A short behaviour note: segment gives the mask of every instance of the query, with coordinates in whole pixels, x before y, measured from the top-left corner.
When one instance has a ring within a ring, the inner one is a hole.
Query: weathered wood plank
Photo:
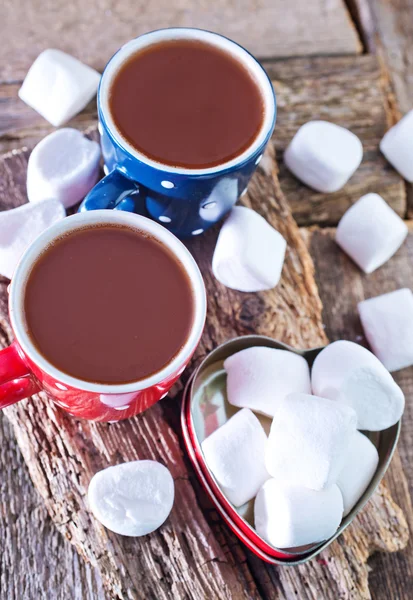
[[[300,225],[316,224],[336,224],[348,207],[364,194],[373,191],[379,192],[399,215],[404,215],[406,210],[406,197],[404,184],[401,178],[386,161],[379,151],[379,142],[387,129],[392,116],[386,97],[386,81],[376,57],[367,55],[357,57],[297,59],[274,62],[267,67],[277,92],[278,108],[277,124],[273,138],[280,167],[280,181],[282,189],[288,199],[295,218]],[[348,128],[360,137],[364,148],[363,162],[355,174],[341,191],[331,194],[321,194],[313,191],[293,177],[283,164],[282,159],[283,152],[297,130],[303,123],[316,119],[328,120]]]
[[[28,470],[17,444],[10,424],[4,415],[0,416],[0,600],[38,600],[42,598],[54,599],[93,600],[103,600],[105,596],[98,570],[83,561],[74,548],[57,530],[48,514],[41,498],[34,488],[28,474]]]
[[[287,195],[295,217],[299,224],[306,225],[314,223],[335,224],[349,206],[363,194],[372,191],[379,191],[398,214],[404,215],[406,211],[406,193],[403,181],[379,152],[378,145],[392,117],[390,108],[386,103],[384,92],[386,82],[376,58],[371,56],[333,57],[298,59],[265,63],[269,74],[273,77],[278,101],[278,119],[273,139],[280,168],[280,180],[282,189]],[[282,164],[283,151],[300,125],[308,120],[317,118],[327,119],[349,128],[362,138],[365,151],[363,162],[358,171],[344,188],[335,194],[318,194],[298,182]],[[22,146],[22,140],[27,144],[33,143],[54,128],[17,98],[18,84],[0,85],[0,98],[3,102],[0,118],[0,151]],[[96,110],[94,100],[85,111],[76,117],[70,125],[83,128],[96,122]]]
[[[400,110],[404,113],[413,108],[413,49],[411,41],[413,34],[413,0],[350,0],[355,15],[364,33],[365,42],[369,51],[379,53],[386,63],[394,86]]]
[[[334,229],[328,229],[308,231],[303,232],[308,243],[316,267],[316,279],[321,298],[325,307],[323,318],[326,328],[326,332],[330,339],[347,339],[367,345],[357,313],[357,303],[361,300],[403,287],[413,288],[413,223],[410,223],[410,232],[406,242],[394,257],[380,269],[370,275],[364,275],[347,257],[334,242]],[[413,438],[413,367],[394,374],[396,379],[406,395],[406,407],[398,450],[385,480],[407,516],[410,530],[413,531],[413,514],[410,497],[413,493],[413,448],[411,442]],[[410,600],[413,587],[413,545],[411,541],[405,551],[396,555],[377,555],[371,560],[370,590],[373,598],[379,600],[386,598],[401,600]],[[403,469],[406,477],[399,477]]]
[[[12,423],[21,449],[33,479],[55,524],[85,558],[97,566],[111,598],[229,598],[292,598],[334,600],[340,597],[369,599],[367,559],[373,550],[397,551],[406,545],[408,532],[404,517],[384,485],[345,535],[328,549],[319,560],[295,569],[278,569],[263,563],[247,552],[212,510],[198,484],[183,450],[179,426],[179,399],[168,398],[134,419],[116,424],[97,424],[77,421],[62,412],[40,395],[5,410]],[[209,266],[218,229],[191,242],[191,248],[201,267],[209,293],[209,306],[207,324],[195,361],[219,343],[230,337],[254,331],[264,333],[298,346],[309,347],[323,343],[326,338],[321,322],[321,306],[313,276],[313,265],[278,184],[272,154],[266,154],[245,198],[246,203],[262,213],[288,240],[288,250],[282,280],[274,291],[256,294],[241,294],[223,287],[214,280]],[[108,465],[137,458],[154,458],[168,464],[176,482],[176,498],[174,508],[166,524],[157,532],[139,539],[122,538],[104,529],[89,514],[85,497],[88,483],[94,472]],[[7,207],[12,196],[14,205],[25,202],[23,167],[28,155],[27,151],[8,156],[0,161],[0,180],[6,173],[8,182]],[[6,338],[12,337],[5,309],[7,280],[0,283],[0,324]],[[7,201],[0,191],[0,205]],[[397,473],[403,482],[403,471]]]
[[[413,31],[413,0],[350,0],[353,13],[359,24],[360,28],[364,33],[365,44],[369,50],[375,52],[385,66],[394,89],[396,100],[395,107],[402,115],[413,108],[413,47],[412,43]],[[408,200],[408,218],[413,218],[413,185],[406,184]]]
[[[86,3],[81,0],[74,0],[69,3],[64,0],[23,0],[19,2],[5,0],[0,5],[0,22],[2,26],[2,42],[0,52],[0,80],[14,81],[22,79],[30,65],[39,53],[47,47],[55,47],[71,53],[100,71],[112,54],[127,41],[145,32],[160,28],[174,26],[193,26],[222,33],[244,45],[258,57],[294,56],[317,54],[352,54],[361,52],[361,45],[356,31],[344,3],[340,0],[312,0],[311,4],[305,0],[297,1],[292,11],[289,0],[258,0],[217,0],[213,3],[201,1],[180,0],[177,4],[164,0],[149,2],[145,0],[120,0],[115,3],[109,0],[91,0]]]
[[[4,153],[16,149],[20,149],[23,145],[28,146],[32,146],[43,137],[56,129],[51,125],[36,112],[29,107],[19,99],[17,94],[21,83],[4,84],[0,83],[0,152]],[[67,126],[83,129],[96,124],[97,119],[96,98],[94,98],[85,109],[85,110],[70,121]]]

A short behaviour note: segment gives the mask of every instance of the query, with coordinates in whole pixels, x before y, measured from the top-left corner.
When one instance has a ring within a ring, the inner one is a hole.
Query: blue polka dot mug
[[[274,127],[276,115],[276,103],[272,84],[263,68],[251,54],[234,42],[215,33],[191,28],[169,28],[145,34],[125,44],[109,61],[103,73],[99,87],[97,100],[101,143],[106,175],[85,198],[79,210],[83,211],[110,208],[143,214],[162,224],[179,237],[184,238],[201,234],[225,215],[246,190],[248,183],[260,160]],[[198,169],[174,167],[160,163],[146,156],[130,145],[117,128],[110,114],[108,98],[111,83],[124,62],[132,55],[151,44],[181,38],[204,41],[232,54],[251,72],[260,87],[264,103],[264,116],[261,128],[251,145],[237,157],[217,166]]]

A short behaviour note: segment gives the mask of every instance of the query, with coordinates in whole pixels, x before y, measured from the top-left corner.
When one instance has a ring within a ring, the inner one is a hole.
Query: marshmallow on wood
[[[264,456],[267,437],[256,416],[248,409],[242,409],[202,442],[202,449],[206,463],[226,497],[234,506],[238,507],[255,497],[259,489],[269,477],[264,464]]]
[[[73,57],[59,50],[53,49],[47,49],[40,54],[30,68],[18,93],[21,99],[53,125],[58,127],[80,112],[89,102],[96,93],[100,78],[100,74],[96,71]]]
[[[67,209],[81,200],[92,188],[98,179],[99,173],[100,148],[98,143],[90,140],[85,137],[77,130],[70,128],[63,128],[48,135],[34,148],[29,158],[27,173],[27,192],[29,201],[35,202],[49,198],[58,199]]]
[[[276,286],[280,278],[284,260],[286,247],[286,242],[282,235],[271,226],[264,218],[254,211],[246,207],[236,206],[232,210],[229,216],[222,226],[217,242],[212,261],[212,267],[214,275],[221,283],[230,288],[245,292],[252,292],[270,289]]]
[[[283,483],[275,479],[270,479],[263,485],[256,498],[254,508],[255,528],[258,534],[274,547],[281,548],[293,548],[326,540],[336,533],[341,521],[343,512],[343,500],[339,488],[335,484],[321,491],[316,491],[292,483]]]
[[[283,399],[289,394],[295,392],[311,393],[310,372],[308,364],[304,358],[292,352],[268,347],[251,347],[236,353],[225,360],[224,367],[227,373],[227,395],[229,403],[238,407],[246,407],[265,415],[273,417],[279,400]]]
[[[164,523],[171,511],[174,499],[174,481],[168,469],[160,463],[150,460],[143,460],[125,463],[107,468],[95,474],[90,482],[88,492],[88,499],[90,507],[95,517],[108,529],[122,535],[129,536],[143,536],[156,530]]]
[[[381,151],[394,168],[409,182],[413,182],[413,110],[411,110],[394,126],[386,133],[381,141],[380,146]]]
[[[335,482],[344,465],[351,440],[356,430],[357,417],[353,409],[346,405],[323,398],[295,392],[279,402],[271,427],[266,450],[265,463],[269,474],[279,481],[286,481],[315,490],[320,490],[330,486]]]
[[[35,204],[27,203],[17,208],[0,212],[0,274],[5,276],[11,279],[15,269],[21,257],[30,244],[46,229],[53,224],[66,216],[65,210],[62,204],[54,199],[49,199]]]
[[[361,198],[347,210],[338,225],[336,232],[336,242],[365,273],[371,273],[390,259],[402,244],[408,233],[407,225],[388,205],[379,194],[369,193]]]
[[[413,295],[410,289],[404,288],[363,301],[358,304],[358,310],[365,335],[374,353],[387,369],[392,372],[413,365]]]
[[[357,414],[357,425],[358,429],[373,431],[383,430],[393,425],[401,418],[404,408],[404,394],[382,363],[370,352],[365,348],[352,342],[340,340],[329,345],[316,357],[311,373],[313,393],[326,398],[351,406]]]
[[[337,484],[343,496],[344,512],[345,517],[353,508],[364,493],[369,485],[376,471],[379,462],[379,458],[377,450],[373,443],[364,435],[357,431],[354,435],[346,461],[345,465],[338,477]]]
[[[324,193],[337,191],[344,186],[360,165],[363,154],[362,145],[358,137],[347,129],[326,121],[310,121],[303,125],[297,132],[284,153],[284,161],[289,170],[300,180],[311,188]]]

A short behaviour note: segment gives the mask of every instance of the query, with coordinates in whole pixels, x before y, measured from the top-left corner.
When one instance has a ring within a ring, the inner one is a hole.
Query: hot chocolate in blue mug
[[[169,28],[145,34],[125,44],[111,59],[104,70],[98,92],[99,128],[106,175],[84,199],[79,211],[109,208],[145,214],[183,238],[201,234],[225,215],[246,190],[248,183],[260,160],[273,131],[276,115],[276,101],[272,85],[264,69],[252,55],[236,43],[215,33],[191,28]]]

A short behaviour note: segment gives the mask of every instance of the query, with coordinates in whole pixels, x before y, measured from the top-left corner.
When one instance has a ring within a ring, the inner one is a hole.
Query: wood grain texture
[[[335,243],[333,229],[316,229],[303,232],[310,249],[316,267],[316,279],[323,304],[329,308],[322,313],[327,335],[331,340],[340,339],[348,339],[367,346],[357,312],[357,302],[403,287],[413,288],[413,223],[409,222],[410,232],[406,242],[391,260],[373,274],[364,275],[340,249]],[[413,492],[413,367],[394,373],[396,380],[402,388],[406,397],[406,406],[398,449],[385,480],[407,516],[410,531],[413,531],[413,512],[411,506],[411,499]],[[406,550],[396,555],[376,555],[370,563],[373,569],[370,579],[370,587],[373,598],[379,600],[383,598],[402,600],[411,600],[413,585],[413,545],[411,540]],[[399,477],[403,469],[406,477]]]
[[[0,569],[0,600],[38,600],[44,598],[62,600],[104,600],[104,593],[98,570],[83,561],[74,548],[57,530],[48,514],[41,498],[34,488],[19,450],[10,424],[4,415],[0,415]]]
[[[2,26],[2,42],[0,52],[0,79],[10,81],[22,80],[35,57],[45,48],[52,47],[66,51],[101,71],[112,54],[127,41],[147,31],[172,26],[193,26],[222,33],[242,44],[260,58],[269,57],[320,54],[353,54],[361,51],[361,45],[356,31],[344,3],[340,0],[313,0],[309,3],[305,0],[295,1],[293,11],[289,0],[216,0],[212,3],[201,0],[180,0],[172,3],[167,0],[157,0],[150,2],[143,0],[91,0],[85,3],[81,0],[74,0],[69,3],[64,0],[4,0],[0,5],[0,22]]]
[[[246,550],[222,522],[207,501],[194,475],[183,448],[179,424],[179,394],[174,398],[167,398],[136,418],[116,424],[97,424],[77,421],[64,413],[41,395],[7,409],[5,413],[11,422],[31,476],[57,528],[71,541],[82,556],[97,567],[110,598],[181,599],[260,598],[316,600],[369,599],[367,558],[376,550],[396,552],[407,544],[408,528],[402,512],[383,485],[349,529],[318,560],[294,569],[282,569],[266,565]],[[190,247],[201,267],[209,293],[209,306],[206,328],[194,364],[219,343],[233,336],[253,332],[265,333],[296,346],[309,347],[324,343],[326,339],[321,320],[321,306],[313,275],[313,264],[278,183],[271,147],[251,184],[245,202],[265,216],[287,239],[288,249],[281,283],[274,291],[256,294],[242,294],[225,288],[216,282],[211,274],[210,263],[218,228],[192,241]],[[176,487],[176,499],[170,518],[158,531],[142,538],[123,538],[104,529],[90,514],[87,507],[86,492],[91,476],[98,470],[109,465],[138,458],[153,458],[166,464],[172,472]],[[23,168],[29,154],[14,152],[0,162],[0,178],[7,177],[9,194],[0,193],[0,206],[25,202]],[[6,312],[7,296],[7,280],[0,281],[0,324],[4,345],[12,336]],[[404,473],[399,469],[396,476],[403,483]]]
[[[392,114],[387,98],[388,87],[386,77],[376,57],[365,55],[357,57],[297,59],[275,62],[267,67],[277,93],[278,107],[277,123],[273,138],[280,167],[280,181],[282,189],[288,199],[295,218],[299,224],[336,224],[349,206],[359,199],[364,193],[379,192],[398,214],[404,216],[406,211],[406,193],[403,181],[379,152],[379,143],[388,127]],[[315,119],[327,120],[347,128],[359,136],[363,144],[364,154],[360,167],[346,185],[335,194],[319,194],[301,183],[283,166],[282,153],[300,126],[306,122]]]
[[[44,119],[36,112],[19,99],[17,94],[20,87],[21,83],[0,83],[0,152],[4,153],[12,150],[19,149],[23,146],[31,147],[49,133],[56,129]],[[96,124],[97,119],[96,98],[94,98],[85,109],[64,126],[74,127],[82,130],[88,127]]]
[[[397,118],[404,114],[413,108],[413,47],[412,43],[413,31],[413,0],[350,0],[352,12],[364,33],[364,39],[366,46],[370,51],[375,52],[383,64],[393,88],[395,97],[394,104]],[[413,185],[406,183],[408,212],[408,218],[413,218]]]
[[[413,48],[411,43],[413,34],[413,0],[349,0],[354,14],[364,32],[366,46],[369,51],[379,53],[386,63],[394,86],[400,110],[404,113],[413,108]]]

